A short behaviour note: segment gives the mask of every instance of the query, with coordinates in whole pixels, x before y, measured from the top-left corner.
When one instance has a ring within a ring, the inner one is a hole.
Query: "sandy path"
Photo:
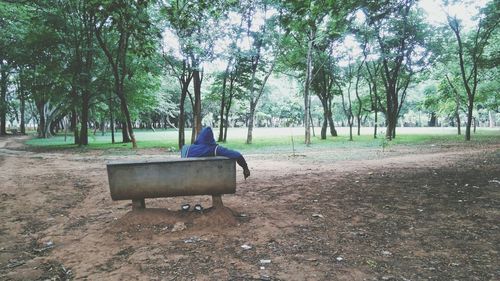
[[[197,280],[258,279],[273,275],[275,279],[290,280],[326,280],[327,275],[314,276],[314,272],[327,272],[328,263],[317,262],[319,258],[306,249],[303,254],[278,253],[279,249],[273,250],[273,245],[289,236],[293,237],[298,230],[311,228],[316,219],[311,217],[316,210],[319,214],[324,206],[313,205],[321,200],[322,192],[349,176],[353,184],[371,174],[382,174],[386,169],[414,170],[425,169],[438,170],[469,159],[498,154],[500,148],[499,144],[463,149],[434,147],[418,148],[397,147],[383,153],[376,149],[365,151],[370,159],[350,160],[329,160],[324,154],[336,154],[342,151],[322,151],[322,158],[312,153],[301,157],[253,155],[246,156],[253,174],[246,182],[238,169],[237,194],[224,196],[225,205],[235,211],[237,226],[232,225],[220,214],[182,214],[177,211],[182,202],[201,202],[205,207],[211,204],[208,196],[147,200],[148,213],[131,214],[129,201],[110,201],[105,164],[110,159],[129,157],[139,158],[178,157],[158,151],[148,152],[134,156],[109,156],[97,151],[75,156],[68,152],[52,153],[37,153],[20,150],[22,138],[0,138],[0,173],[1,219],[3,223],[0,229],[0,273],[8,280],[31,280],[57,277],[94,280]],[[363,267],[354,266],[347,268],[337,268],[334,280],[361,280],[370,276]],[[272,266],[260,265],[259,260],[269,258],[274,253]],[[181,221],[186,222],[186,230],[174,231],[174,225]],[[328,218],[345,215],[332,204],[332,213]],[[248,251],[240,247],[245,243],[254,248]],[[296,203],[306,198],[306,203],[297,207]],[[293,250],[295,244],[287,240],[286,244]],[[335,233],[330,233],[329,239],[334,239]],[[297,257],[307,262],[297,262]]]

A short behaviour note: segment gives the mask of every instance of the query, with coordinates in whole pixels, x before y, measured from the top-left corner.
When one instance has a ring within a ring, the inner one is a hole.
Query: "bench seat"
[[[212,195],[214,199],[214,204],[222,204],[220,197],[223,194],[231,194],[236,192],[236,169],[235,160],[224,157],[205,157],[201,158],[190,158],[124,161],[114,161],[107,163],[107,168],[108,178],[111,196],[112,200],[133,200],[133,208],[145,208],[144,198],[156,198],[180,196],[207,195]]]

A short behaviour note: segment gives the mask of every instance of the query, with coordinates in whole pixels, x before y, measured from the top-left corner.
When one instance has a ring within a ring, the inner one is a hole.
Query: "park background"
[[[65,1],[19,2],[1,1],[3,36],[1,40],[0,134],[31,133],[41,139],[30,144],[74,144],[80,146],[103,142],[105,134],[109,143],[131,143],[135,147],[136,141],[166,140],[157,144],[179,149],[185,142],[192,142],[202,126],[212,126],[218,142],[230,141],[232,128],[246,128],[244,143],[255,142],[254,128],[304,128],[303,136],[295,139],[297,143],[311,144],[311,136],[321,139],[338,136],[340,127],[348,127],[339,134],[353,140],[361,134],[361,127],[372,127],[372,136],[393,140],[400,127],[455,127],[458,135],[469,141],[477,126],[493,128],[499,123],[498,27],[498,1],[453,2],[419,1],[384,2],[367,1]],[[178,134],[141,134],[146,130],[176,130]]]

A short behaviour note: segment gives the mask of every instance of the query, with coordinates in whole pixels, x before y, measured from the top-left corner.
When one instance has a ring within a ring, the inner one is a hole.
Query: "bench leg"
[[[212,207],[215,208],[219,208],[224,207],[222,200],[222,199],[221,195],[212,195]]]
[[[132,199],[132,209],[135,210],[144,209],[145,207],[145,199],[143,198],[141,199]]]

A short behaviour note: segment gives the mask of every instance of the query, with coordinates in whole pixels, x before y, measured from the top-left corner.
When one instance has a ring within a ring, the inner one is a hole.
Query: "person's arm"
[[[239,166],[243,167],[243,172],[245,179],[250,176],[250,172],[247,164],[242,154],[237,151],[229,149],[226,148],[219,145],[216,149],[215,154],[215,156],[222,156],[227,157],[231,159],[235,159]]]

